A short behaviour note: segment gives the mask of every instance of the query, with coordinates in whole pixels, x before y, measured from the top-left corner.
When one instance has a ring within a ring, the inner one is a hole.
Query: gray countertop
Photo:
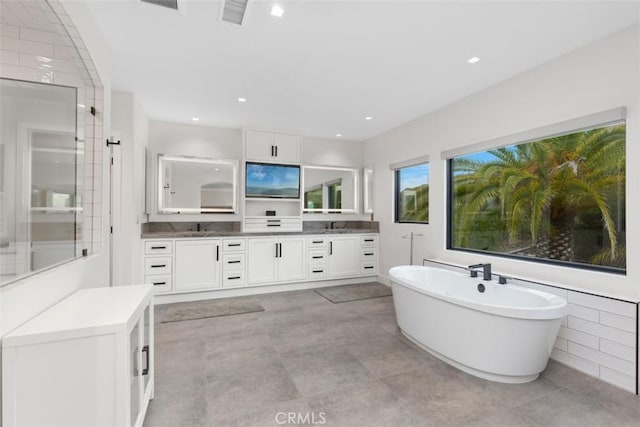
[[[379,230],[369,229],[345,228],[343,229],[329,229],[307,230],[299,232],[275,232],[261,233],[255,232],[249,233],[237,231],[187,231],[165,232],[157,232],[143,233],[141,238],[146,239],[154,239],[199,238],[232,237],[244,237],[257,236],[255,237],[280,236],[311,235],[320,235],[325,234],[329,235],[340,234],[354,234],[377,233]]]

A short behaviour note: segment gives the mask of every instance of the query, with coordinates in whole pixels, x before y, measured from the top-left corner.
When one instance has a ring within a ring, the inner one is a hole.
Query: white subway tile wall
[[[514,279],[509,282],[532,288],[539,289],[559,295],[568,301],[568,315],[565,323],[560,329],[551,357],[553,359],[633,393],[636,393],[637,371],[637,303],[618,300]]]
[[[633,301],[624,301],[527,281],[509,278],[509,283],[543,291],[560,296],[568,301],[568,314],[562,324],[551,354],[551,358],[592,376],[636,394],[638,354],[638,330],[640,330],[640,320],[637,315],[638,303]],[[460,267],[436,261],[425,260],[423,264],[460,271]]]
[[[77,133],[80,154],[77,159],[85,165],[78,168],[77,182],[83,185],[82,197],[83,213],[81,223],[77,228],[82,236],[83,244],[79,246],[76,256],[81,256],[83,247],[88,249],[89,253],[98,253],[102,251],[101,217],[102,213],[102,161],[103,157],[102,132],[103,89],[99,77],[90,55],[79,34],[65,10],[58,0],[38,1],[22,1],[3,2],[0,18],[0,76],[5,78],[71,86],[78,88],[78,126]],[[96,108],[98,115],[94,118],[90,113],[91,105]]]

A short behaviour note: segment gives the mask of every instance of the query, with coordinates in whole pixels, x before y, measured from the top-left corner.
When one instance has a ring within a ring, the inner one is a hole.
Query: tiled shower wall
[[[89,253],[101,253],[103,154],[102,138],[103,132],[103,91],[99,76],[88,51],[67,13],[57,0],[25,1],[3,1],[0,6],[0,76],[4,78],[68,86],[77,88],[78,104],[77,138],[80,153],[77,180],[82,192],[83,215],[76,231],[82,238],[83,245],[78,245],[78,257],[85,247]],[[90,113],[91,106],[96,107],[96,116]]]
[[[638,360],[638,303],[634,301],[627,301],[586,293],[519,279],[509,279],[509,283],[540,290],[560,296],[568,302],[568,314],[563,321],[550,358],[636,394],[638,378],[637,366]],[[459,271],[461,267],[443,263],[425,260],[424,265],[431,265]]]

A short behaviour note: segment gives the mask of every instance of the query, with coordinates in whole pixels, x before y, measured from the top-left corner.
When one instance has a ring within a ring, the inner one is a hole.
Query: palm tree
[[[618,231],[621,227],[615,223],[615,218],[621,218],[625,206],[615,205],[624,193],[625,172],[625,124],[620,124],[489,151],[494,159],[486,161],[474,160],[473,156],[454,160],[454,245],[467,248],[471,244],[478,226],[478,216],[494,220],[488,225],[495,241],[507,241],[512,250],[517,251],[519,242],[531,242],[524,252],[537,257],[574,261],[574,232],[576,223],[582,216],[598,214],[607,239],[607,247],[600,253],[594,254],[588,262],[609,265],[624,265],[624,251],[618,243]]]

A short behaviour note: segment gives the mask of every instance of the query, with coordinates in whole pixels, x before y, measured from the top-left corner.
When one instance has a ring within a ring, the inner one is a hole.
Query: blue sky
[[[400,174],[400,189],[401,191],[405,189],[419,186],[429,182],[429,164],[423,164],[401,169]]]

